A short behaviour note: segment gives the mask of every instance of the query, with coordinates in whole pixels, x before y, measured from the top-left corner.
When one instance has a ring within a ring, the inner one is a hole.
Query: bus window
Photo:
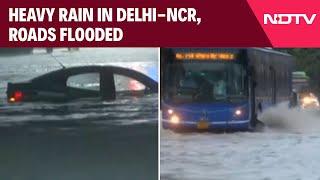
[[[214,85],[214,93],[215,97],[219,97],[226,98],[227,94],[227,87],[226,89],[227,83],[226,85],[227,81],[226,74],[223,72],[217,72],[213,75],[211,76],[216,77]],[[234,82],[230,82],[231,84]]]
[[[234,63],[218,62],[210,63],[200,62],[186,62],[182,63],[177,63],[169,64],[167,69],[168,73],[166,73],[167,78],[166,84],[165,97],[173,101],[173,103],[180,103],[210,101],[231,101],[245,98],[247,94],[246,83],[246,72],[243,66],[239,64]]]

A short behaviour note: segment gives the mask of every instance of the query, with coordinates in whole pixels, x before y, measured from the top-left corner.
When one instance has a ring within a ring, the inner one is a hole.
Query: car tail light
[[[14,91],[14,92],[10,98],[9,97],[9,102],[19,102],[23,100],[24,95],[22,91]]]

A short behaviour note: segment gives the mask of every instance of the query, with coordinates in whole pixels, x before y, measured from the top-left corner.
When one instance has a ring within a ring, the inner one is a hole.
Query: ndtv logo
[[[274,15],[268,14],[264,14],[264,24],[270,24],[268,23],[275,24],[284,24],[282,25],[295,24],[306,23],[307,25],[311,25],[314,21],[316,17],[317,14],[313,14],[310,16],[309,16],[306,14],[272,14]]]

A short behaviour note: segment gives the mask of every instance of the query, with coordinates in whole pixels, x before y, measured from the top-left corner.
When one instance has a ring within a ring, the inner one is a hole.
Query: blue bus
[[[258,121],[257,118],[260,113],[267,108],[282,102],[290,101],[292,94],[292,73],[294,60],[291,55],[270,49],[266,48],[248,48],[244,49],[236,48],[161,48],[161,98],[162,124],[163,128],[167,129],[222,130],[249,130],[254,129]]]

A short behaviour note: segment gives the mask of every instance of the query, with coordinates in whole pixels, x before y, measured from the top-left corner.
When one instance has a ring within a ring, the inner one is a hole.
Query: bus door
[[[250,67],[248,73],[249,74],[248,77],[249,96],[249,105],[250,111],[251,117],[250,115],[251,123],[254,127],[255,125],[255,121],[251,119],[255,119],[256,113],[255,109],[256,105],[256,98],[255,89],[257,84],[255,76],[257,76],[256,75],[255,71],[253,67]]]
[[[276,73],[275,69],[271,66],[270,65],[271,80],[271,92],[272,104],[276,104]]]

